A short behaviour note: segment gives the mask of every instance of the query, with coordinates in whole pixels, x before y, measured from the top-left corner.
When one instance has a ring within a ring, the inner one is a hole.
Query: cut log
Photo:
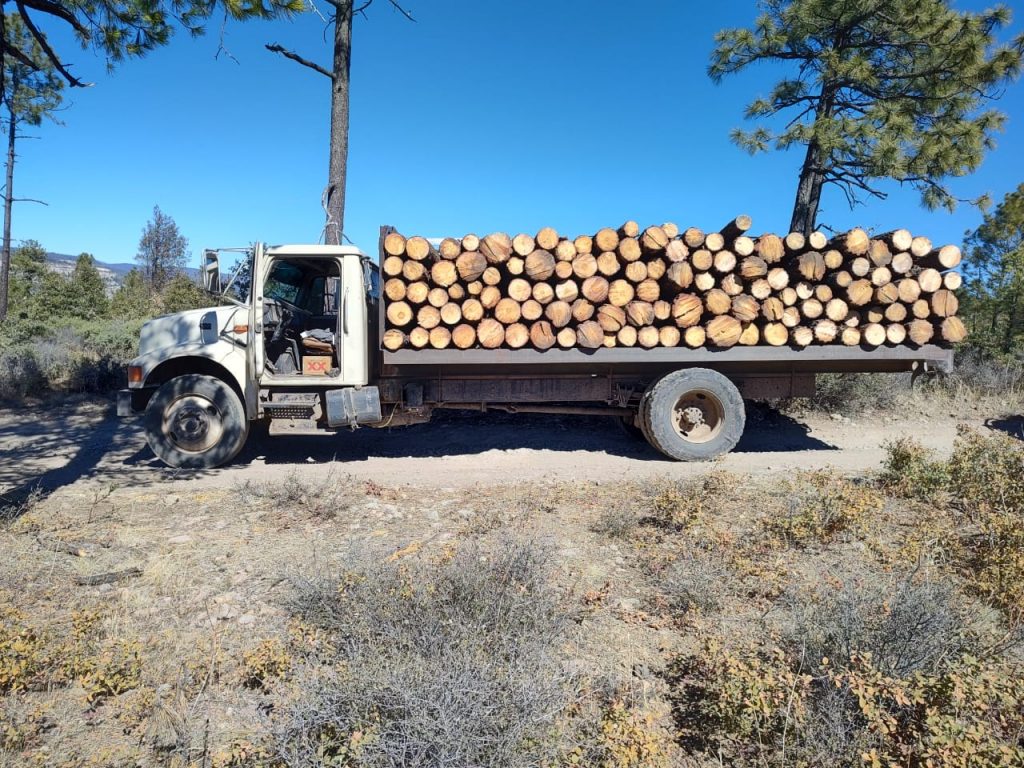
[[[830,286],[823,284],[814,285],[814,292],[813,297],[824,304],[833,299],[833,292]]]
[[[841,267],[845,260],[841,251],[834,249],[830,249],[823,252],[823,259],[827,270],[836,270]]]
[[[875,289],[874,298],[877,303],[884,305],[888,305],[898,301],[899,297],[898,286],[892,282]]]
[[[543,316],[544,312],[544,307],[538,302],[531,298],[523,302],[521,306],[521,314],[524,321],[534,322]]]
[[[776,267],[769,270],[766,278],[773,291],[780,291],[786,287],[789,283],[790,278],[788,272],[783,268]]]
[[[705,295],[704,302],[707,311],[715,315],[723,315],[731,311],[732,301],[730,296],[720,289],[712,289]]]
[[[874,288],[870,281],[863,279],[853,281],[847,288],[846,293],[847,299],[849,303],[855,306],[862,306],[870,302],[874,294]]]
[[[827,302],[825,309],[825,313],[828,318],[834,322],[839,323],[846,319],[849,313],[849,308],[846,302],[838,298],[833,298]]]
[[[575,258],[571,261],[574,275],[581,280],[594,276],[597,272],[597,259],[591,254],[577,254]]]
[[[512,275],[522,275],[525,271],[525,261],[522,257],[514,255],[509,258],[505,265],[505,268],[508,273]]]
[[[859,327],[851,326],[847,326],[842,329],[841,338],[842,345],[849,346],[858,346],[861,342],[861,333]]]
[[[905,278],[897,282],[898,297],[900,301],[910,305],[919,298],[921,293],[921,289],[918,281],[912,278]]]
[[[548,283],[535,283],[532,289],[532,298],[541,304],[546,305],[553,301],[555,297],[554,288]]]
[[[958,290],[962,285],[962,274],[955,272],[948,272],[943,275],[943,287],[951,291]]]
[[[591,276],[584,280],[581,287],[581,292],[586,299],[596,304],[601,304],[607,299],[609,287],[609,283],[604,277],[596,276]]]
[[[816,319],[821,317],[824,312],[824,308],[821,302],[814,298],[810,298],[802,302],[800,306],[800,311],[803,317],[810,319]]]
[[[694,288],[702,292],[708,291],[715,287],[716,283],[715,276],[708,272],[702,272],[694,275]]]
[[[382,344],[384,348],[390,351],[396,351],[402,348],[407,343],[407,338],[404,332],[398,329],[389,329],[384,332],[382,339]]]
[[[704,248],[714,253],[716,253],[725,247],[725,238],[719,233],[709,233],[705,235],[704,244]]]
[[[892,263],[888,266],[894,274],[901,275],[907,274],[913,268],[913,260],[911,254],[904,252],[898,252],[893,255]]]
[[[799,326],[792,329],[790,336],[794,344],[799,347],[805,347],[811,344],[814,340],[814,334],[812,329],[806,326]]]
[[[707,271],[711,269],[713,265],[714,255],[711,251],[701,248],[692,252],[690,256],[690,261],[695,271]]]
[[[692,348],[698,348],[703,346],[706,341],[706,331],[702,326],[698,325],[692,327],[686,328],[683,334],[683,340],[686,345]]]
[[[652,279],[648,279],[641,282],[637,285],[635,293],[637,299],[643,301],[653,303],[659,300],[661,295],[661,288],[658,282]]]
[[[512,247],[515,253],[522,257],[526,257],[536,249],[535,239],[530,235],[525,233],[521,233],[512,238]]]
[[[595,306],[583,298],[579,298],[571,304],[571,312],[573,320],[578,323],[590,320],[593,316],[595,312]]]
[[[441,242],[438,249],[441,257],[447,260],[455,260],[462,251],[462,247],[458,240],[451,238],[444,238]]]
[[[622,260],[628,263],[629,262],[637,261],[642,255],[642,251],[639,242],[634,238],[630,237],[626,237],[619,240],[617,251]]]
[[[761,300],[765,299],[773,293],[770,283],[765,278],[761,278],[754,281],[750,284],[750,292],[756,299]]]
[[[457,281],[459,276],[457,270],[456,264],[448,260],[441,260],[436,262],[431,266],[430,273],[432,282],[436,285],[445,288],[449,287]]]
[[[427,297],[427,302],[438,309],[448,303],[448,299],[449,299],[447,290],[443,288],[434,288],[429,290]]]
[[[521,308],[520,303],[511,298],[506,298],[501,299],[494,308],[494,316],[498,321],[507,326],[512,324],[518,322],[521,317]]]
[[[795,305],[799,298],[795,288],[790,286],[782,290],[779,295],[786,307]]]
[[[766,343],[772,346],[783,346],[787,344],[789,339],[789,329],[781,323],[777,322],[770,322],[764,326],[763,333],[763,337]]]
[[[497,267],[489,266],[482,274],[481,279],[485,285],[492,286],[496,286],[500,284],[502,280],[502,273]]]
[[[559,347],[566,349],[575,347],[577,343],[577,338],[576,329],[567,327],[560,329],[556,337],[556,340]]]
[[[637,327],[642,327],[652,325],[654,321],[654,309],[652,304],[640,301],[630,301],[625,308],[628,323]]]
[[[581,235],[574,239],[573,244],[576,253],[589,253],[593,252],[594,245],[594,241],[592,237],[588,235]]]
[[[755,250],[757,254],[765,263],[770,264],[776,263],[782,259],[785,253],[785,248],[783,240],[776,235],[772,234],[769,234],[760,236],[756,241],[755,246]]]
[[[577,328],[577,342],[579,346],[588,349],[596,349],[603,346],[604,338],[604,332],[600,325],[594,321],[587,321],[579,324]]]
[[[423,237],[418,236],[407,239],[405,249],[407,257],[416,261],[423,261],[429,256],[436,255],[436,251],[427,239]]]
[[[547,350],[554,346],[556,342],[556,333],[549,321],[543,320],[539,320],[531,325],[529,334],[532,345],[539,350]]]
[[[429,285],[421,280],[407,285],[406,300],[411,303],[419,305],[426,301],[430,291]]]
[[[660,335],[658,329],[652,326],[646,326],[638,330],[638,343],[643,347],[649,349],[658,346],[660,339]]]
[[[832,275],[830,279],[835,286],[839,288],[847,288],[854,280],[853,276],[848,272],[844,270],[840,270]]]
[[[908,317],[908,310],[906,305],[897,301],[886,306],[884,312],[885,321],[901,323]]]
[[[886,326],[886,339],[888,343],[895,345],[900,345],[904,343],[907,336],[907,332],[904,325],[899,323],[891,323]]]
[[[668,266],[667,262],[660,258],[654,258],[647,262],[647,279],[657,280],[661,279],[666,273]]]
[[[556,248],[560,239],[556,230],[550,227],[544,227],[539,231],[535,237],[535,241],[538,248],[549,251],[554,251]]]
[[[890,265],[893,259],[892,253],[887,244],[883,240],[875,239],[870,241],[868,256],[869,259],[875,267],[886,267]]]
[[[505,344],[511,348],[516,349],[524,347],[530,340],[530,335],[528,327],[522,323],[518,322],[510,325],[505,329]]]
[[[637,283],[641,282],[647,278],[648,271],[646,265],[643,261],[637,261],[626,264],[625,269],[625,277],[632,282]]]
[[[727,223],[720,231],[721,235],[727,240],[733,240],[742,235],[752,227],[752,219],[749,215],[741,214]]]
[[[964,340],[967,336],[967,330],[960,318],[955,316],[951,316],[944,319],[941,325],[941,334],[944,340],[950,343],[958,343]]]
[[[651,226],[644,230],[641,236],[640,241],[642,248],[649,252],[663,251],[670,240],[661,226]]]
[[[752,255],[755,249],[755,245],[753,239],[744,235],[742,235],[731,241],[731,249],[737,256],[741,258]]]
[[[733,297],[731,304],[731,311],[733,316],[744,323],[750,323],[754,321],[761,311],[761,307],[758,301],[751,296],[744,294]]]
[[[598,270],[604,277],[611,277],[618,273],[621,267],[617,256],[614,252],[606,251],[598,254],[597,261]]]
[[[796,306],[789,306],[785,308],[781,321],[785,326],[792,329],[800,325],[802,321],[802,317],[799,310]]]
[[[913,237],[909,251],[917,259],[921,259],[929,255],[933,249],[931,240],[922,236]]]
[[[861,335],[862,343],[870,347],[877,347],[883,345],[886,341],[887,337],[885,327],[878,323],[869,323],[861,329]]]
[[[489,264],[501,264],[506,262],[510,257],[512,253],[512,244],[511,239],[507,234],[498,232],[490,234],[483,238],[480,244],[479,250],[485,257]]]
[[[760,332],[759,327],[751,323],[744,326],[737,344],[745,346],[756,346],[760,341]]]
[[[774,322],[780,321],[785,310],[785,306],[779,297],[769,297],[762,302],[761,307],[761,311],[764,318],[769,321]]]
[[[763,257],[751,256],[744,259],[740,264],[740,273],[744,279],[751,280],[763,277],[768,273],[768,263]]]
[[[460,244],[464,252],[470,252],[478,250],[480,243],[480,239],[476,234],[465,234],[461,239]]]
[[[409,332],[409,342],[412,347],[419,349],[426,347],[429,343],[430,339],[430,332],[422,328],[416,327]]]
[[[738,343],[743,331],[743,326],[739,321],[729,315],[719,315],[710,320],[705,327],[708,341],[718,347],[731,347]]]
[[[443,305],[439,310],[441,319],[444,324],[448,326],[454,326],[460,323],[462,319],[462,312],[460,306],[452,301]]]
[[[485,309],[480,301],[475,298],[469,298],[464,301],[461,306],[462,315],[464,320],[470,323],[475,323],[482,319],[484,315]]]
[[[621,308],[608,304],[604,304],[597,308],[596,320],[601,326],[604,331],[608,333],[617,333],[626,323],[626,312]]]
[[[637,341],[637,330],[635,327],[627,325],[620,329],[620,331],[616,334],[616,338],[618,345],[626,347],[632,347],[636,345]]]
[[[575,241],[571,241],[566,239],[561,239],[555,249],[555,257],[560,261],[567,261],[571,262],[576,256],[582,253],[589,254],[593,252],[589,248],[583,252],[576,249]]]
[[[694,249],[702,247],[705,237],[703,231],[694,227],[690,227],[684,231],[682,238],[684,242],[690,249]]]
[[[455,327],[452,331],[452,341],[455,347],[462,349],[468,349],[472,347],[476,344],[476,331],[473,326],[466,324],[462,324]]]
[[[579,291],[578,284],[573,280],[565,280],[555,285],[555,294],[558,299],[564,301],[571,303],[579,296]]]
[[[615,306],[624,307],[635,297],[635,290],[633,286],[629,281],[620,279],[612,282],[609,287],[608,302]]]
[[[466,284],[466,288],[467,292],[470,296],[479,296],[484,288],[482,281],[478,280],[477,281],[473,281]]]
[[[912,234],[907,229],[898,229],[891,232],[881,235],[880,238],[889,244],[893,251],[909,251],[913,240]]]
[[[816,340],[821,343],[826,344],[832,343],[837,337],[839,333],[839,329],[834,321],[824,318],[817,321],[813,327],[813,332]]]
[[[383,261],[382,270],[385,275],[389,277],[397,277],[403,273],[404,259],[397,256],[389,256]]]
[[[460,302],[465,298],[467,292],[465,287],[460,283],[455,283],[447,289],[447,292],[450,300]]]
[[[789,232],[784,239],[784,244],[787,250],[791,253],[797,253],[804,249],[806,244],[806,238],[801,232]]]
[[[931,268],[927,268],[920,271],[917,276],[917,280],[922,291],[926,293],[934,293],[942,288],[942,275],[936,270]]]
[[[821,250],[825,249],[828,243],[828,239],[826,235],[818,230],[810,234],[807,239],[807,245],[812,249],[821,251]]]
[[[931,251],[930,253],[925,256],[918,259],[918,263],[923,266],[928,266],[943,270],[953,269],[961,263],[962,255],[960,248],[955,245],[950,244]]]
[[[383,288],[384,293],[388,300],[392,302],[404,299],[406,294],[406,285],[405,281],[397,278],[391,278],[386,281]]]
[[[555,267],[555,277],[562,280],[567,279],[573,276],[572,265],[571,261],[567,262],[557,261]]]
[[[678,237],[679,233],[679,227],[674,223],[670,222],[666,222],[661,225],[666,235],[670,240]]]
[[[681,340],[681,333],[679,329],[673,326],[664,326],[658,329],[659,342],[660,346],[667,347],[674,347],[678,346]]]
[[[391,256],[404,256],[406,249],[406,240],[402,235],[396,232],[391,232],[384,238],[384,249],[385,253]]]
[[[800,274],[808,281],[819,281],[824,277],[826,269],[823,256],[820,252],[814,251],[808,251],[801,254],[798,258],[797,267]]]
[[[682,240],[677,239],[671,241],[666,247],[665,251],[666,257],[670,262],[679,262],[685,260],[689,255],[689,249]]]
[[[946,289],[940,289],[934,293],[931,299],[931,310],[937,317],[946,318],[953,316],[957,313],[959,303],[957,298],[954,293]]]
[[[736,266],[737,261],[735,254],[728,250],[723,249],[715,253],[713,263],[714,269],[720,273],[730,273]]]
[[[840,249],[849,254],[855,256],[863,256],[868,253],[870,246],[870,239],[866,232],[860,228],[854,228],[840,238]]]
[[[723,276],[720,283],[720,287],[730,296],[734,297],[744,292],[744,288],[742,280],[734,273],[730,273]],[[758,296],[758,298],[766,298],[770,291],[770,285],[769,290],[762,296]],[[757,285],[760,281],[755,281],[752,287]]]
[[[483,254],[476,251],[465,251],[456,258],[456,268],[461,279],[466,282],[473,282],[480,279],[483,273],[487,268],[487,261]]]
[[[916,319],[907,324],[907,334],[911,342],[916,345],[921,346],[930,342],[934,335],[934,327],[932,323],[926,320]]]
[[[408,281],[413,282],[421,280],[426,274],[426,268],[424,264],[420,262],[410,260],[406,260],[403,264],[402,271],[402,277]]]
[[[881,324],[884,320],[884,310],[879,307],[869,307],[862,311],[863,319],[868,323]]]
[[[814,287],[812,284],[805,281],[800,281],[795,286],[797,294],[800,300],[805,300],[814,297]]]
[[[567,301],[557,300],[547,305],[545,309],[545,316],[552,324],[554,328],[559,329],[563,328],[568,325],[571,319],[571,306]]]
[[[869,259],[865,257],[858,257],[850,261],[850,271],[857,277],[864,277],[871,273],[872,269],[872,265]]]
[[[875,268],[871,273],[871,281],[874,286],[878,287],[886,285],[890,283],[892,279],[892,272],[885,266]]]
[[[505,331],[505,326],[498,321],[492,318],[483,318],[477,327],[477,337],[481,346],[487,349],[495,349],[499,347],[504,343]]]
[[[682,328],[688,328],[693,326],[700,322],[704,309],[703,301],[696,295],[683,293],[676,296],[672,304],[672,315],[676,325]]]
[[[637,238],[640,233],[640,227],[637,221],[629,220],[617,229],[620,238]]]
[[[484,308],[490,310],[494,309],[501,299],[501,291],[495,286],[485,286],[479,295],[479,299]]]
[[[526,256],[524,264],[524,271],[533,281],[544,281],[550,279],[554,273],[555,267],[555,258],[549,251],[537,249],[532,251]]]
[[[658,300],[653,302],[654,311],[656,320],[661,321],[669,320],[672,316],[672,305],[668,301],[662,300]]]
[[[599,251],[615,251],[619,243],[619,236],[615,229],[605,228],[599,231],[594,237],[594,243]]]
[[[430,330],[429,335],[429,342],[432,347],[436,349],[443,349],[448,347],[451,342],[451,332],[447,327],[441,326],[437,326]]]

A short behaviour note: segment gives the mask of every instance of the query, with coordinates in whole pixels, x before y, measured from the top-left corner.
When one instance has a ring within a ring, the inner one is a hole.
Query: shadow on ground
[[[1024,441],[1024,415],[1018,415],[996,419],[989,419],[985,421],[985,426],[990,429],[1003,432]]]

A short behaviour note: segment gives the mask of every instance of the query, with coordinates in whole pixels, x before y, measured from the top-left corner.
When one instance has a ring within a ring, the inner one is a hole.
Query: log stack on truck
[[[382,342],[385,349],[591,349],[622,347],[728,348],[734,346],[806,346],[828,344],[865,347],[960,342],[967,333],[957,314],[958,300],[960,249],[953,245],[934,247],[930,239],[901,229],[873,237],[859,227],[829,239],[823,233],[750,236],[751,217],[741,214],[713,233],[668,223],[641,228],[635,221],[572,239],[547,226],[534,235],[497,233],[435,240],[388,231],[382,238],[382,268],[386,322]]]
[[[812,395],[816,374],[827,372],[921,372],[951,369],[953,345],[966,334],[957,314],[960,251],[902,229],[873,237],[860,228],[829,238],[822,234],[752,235],[750,217],[738,216],[714,232],[665,224],[643,228],[633,222],[570,239],[547,227],[534,234],[466,236],[433,240],[383,227],[376,258],[353,246],[255,244],[243,257],[251,266],[251,287],[242,299],[222,293],[218,250],[204,251],[202,275],[219,306],[155,318],[142,327],[139,355],[128,365],[128,388],[118,394],[119,415],[144,414],[147,441],[158,457],[173,467],[208,468],[228,462],[242,449],[254,424],[266,426],[270,435],[339,432],[365,427],[386,429],[427,422],[438,408],[595,415],[618,420],[671,459],[704,461],[734,449],[745,427],[744,400]]]

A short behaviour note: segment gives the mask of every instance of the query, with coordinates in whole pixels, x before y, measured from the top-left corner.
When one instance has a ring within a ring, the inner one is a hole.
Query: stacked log
[[[957,315],[960,250],[951,244],[935,248],[930,240],[903,229],[873,236],[860,227],[830,238],[819,232],[751,235],[751,218],[741,214],[713,232],[669,223],[641,228],[635,220],[570,239],[548,226],[536,233],[468,235],[434,240],[388,232],[381,241],[381,264],[386,323],[382,344],[387,349],[598,349],[602,347],[725,347],[751,345],[806,347],[827,344],[858,346],[952,344],[963,340],[967,332]]]

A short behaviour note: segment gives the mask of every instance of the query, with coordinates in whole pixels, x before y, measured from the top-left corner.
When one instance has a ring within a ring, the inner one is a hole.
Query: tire
[[[249,426],[241,400],[231,387],[218,378],[202,375],[182,375],[169,380],[158,389],[147,406],[144,421],[148,444],[159,459],[169,466],[176,468],[205,469],[220,466],[232,460],[243,447],[248,436]]]
[[[669,373],[654,383],[645,393],[640,410],[644,431],[651,445],[669,457],[683,461],[707,461],[727,453],[735,447],[743,433],[746,417],[743,399],[735,385],[720,373],[706,369],[694,368]]]
[[[638,440],[647,440],[640,426],[640,419],[638,413],[634,413],[630,415],[619,417],[617,421],[622,432],[629,437]]]

